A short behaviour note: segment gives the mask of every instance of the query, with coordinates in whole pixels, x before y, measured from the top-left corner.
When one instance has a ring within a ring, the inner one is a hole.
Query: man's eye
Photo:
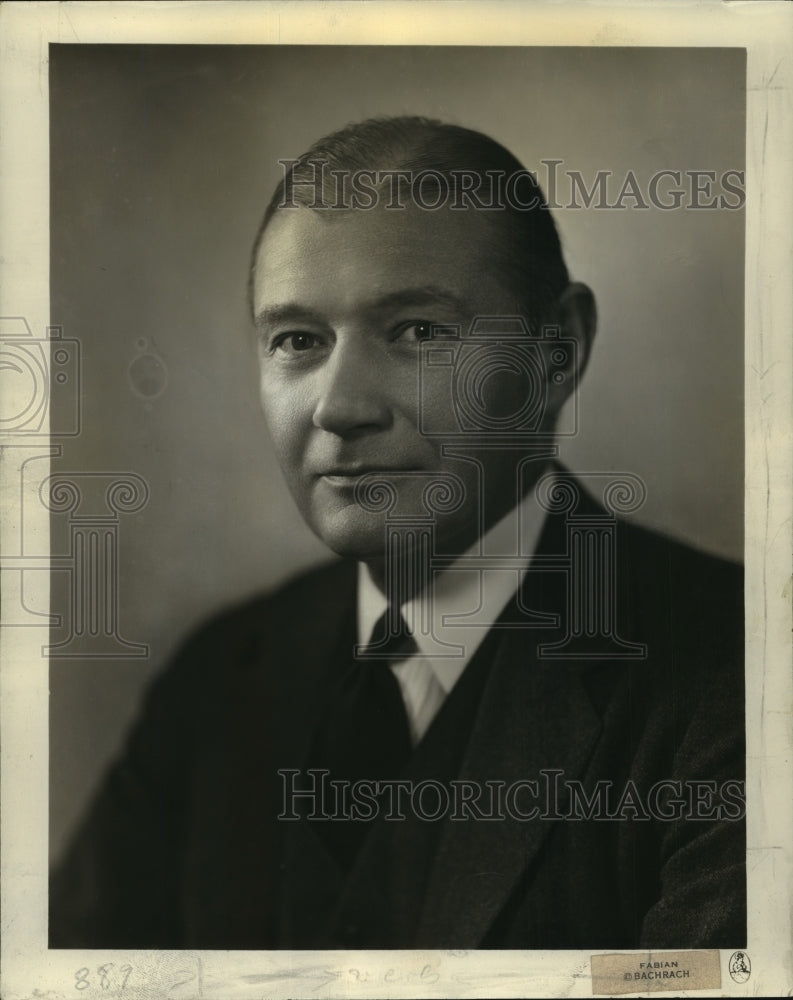
[[[316,335],[310,333],[300,332],[291,332],[280,335],[273,341],[272,348],[273,351],[280,351],[289,355],[307,352],[319,345],[320,341]]]
[[[399,330],[397,339],[410,342],[418,342],[426,340],[431,337],[433,324],[429,321],[412,321],[402,325]]]

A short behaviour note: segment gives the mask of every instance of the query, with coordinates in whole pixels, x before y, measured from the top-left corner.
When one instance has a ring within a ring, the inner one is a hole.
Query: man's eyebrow
[[[373,300],[370,306],[374,310],[415,306],[440,305],[462,310],[468,305],[465,299],[448,290],[436,285],[428,284],[406,289],[402,289],[380,296]]]
[[[378,296],[363,304],[363,310],[369,312],[380,312],[392,309],[438,305],[456,310],[464,310],[468,307],[466,300],[450,291],[439,286],[429,284],[411,288],[401,289]],[[322,315],[309,307],[303,306],[297,303],[285,303],[265,307],[255,316],[255,325],[259,327],[277,323],[306,321],[323,322]]]
[[[284,322],[323,322],[320,314],[310,308],[298,304],[286,303],[266,307],[256,314],[254,321],[256,328]]]

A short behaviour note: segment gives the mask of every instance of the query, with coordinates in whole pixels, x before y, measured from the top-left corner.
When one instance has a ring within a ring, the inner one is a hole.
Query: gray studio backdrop
[[[630,169],[645,183],[659,170],[741,170],[744,165],[744,54],[741,50],[575,49],[399,47],[51,46],[51,320],[81,347],[81,434],[66,441],[53,471],[134,472],[149,485],[148,504],[118,519],[119,629],[125,639],[149,646],[144,659],[53,659],[51,667],[51,850],[56,856],[121,741],[147,682],[165,662],[182,635],[210,613],[329,555],[302,525],[282,482],[257,408],[255,363],[246,308],[246,268],[259,217],[281,172],[277,159],[297,155],[319,136],[350,121],[374,115],[417,112],[481,129],[501,141],[544,181],[540,160],[557,159],[590,182],[604,168],[621,180]],[[600,319],[596,348],[580,394],[580,434],[564,446],[563,458],[576,470],[629,470],[646,480],[648,499],[636,518],[712,552],[741,559],[743,504],[743,211],[567,209],[556,213],[571,273],[596,290]],[[68,586],[55,575],[52,601],[68,615]]]

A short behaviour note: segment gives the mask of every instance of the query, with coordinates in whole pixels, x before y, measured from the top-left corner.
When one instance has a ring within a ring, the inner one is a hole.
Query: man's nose
[[[383,429],[390,425],[392,416],[387,389],[388,373],[363,345],[337,343],[329,359],[319,375],[319,390],[312,421],[316,427],[342,437],[356,436]]]

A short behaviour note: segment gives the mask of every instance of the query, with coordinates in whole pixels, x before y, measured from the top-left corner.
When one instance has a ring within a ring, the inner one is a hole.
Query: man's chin
[[[383,566],[390,548],[392,556],[405,555],[417,545],[420,537],[427,538],[422,531],[416,533],[409,530],[398,532],[399,542],[393,535],[389,545],[386,515],[367,512],[356,506],[349,506],[331,513],[326,513],[310,522],[313,531],[329,548],[339,556],[364,562],[371,566]],[[468,549],[477,537],[475,525],[441,522],[432,525],[431,555],[458,556]],[[426,528],[431,526],[425,519],[422,527]],[[402,520],[402,527],[407,528],[406,522]],[[397,526],[392,522],[390,528]]]
[[[343,510],[328,514],[312,522],[311,527],[317,535],[333,552],[342,557],[367,562],[381,562],[384,558],[386,547],[386,524],[384,516],[371,514],[358,509],[348,507]]]

